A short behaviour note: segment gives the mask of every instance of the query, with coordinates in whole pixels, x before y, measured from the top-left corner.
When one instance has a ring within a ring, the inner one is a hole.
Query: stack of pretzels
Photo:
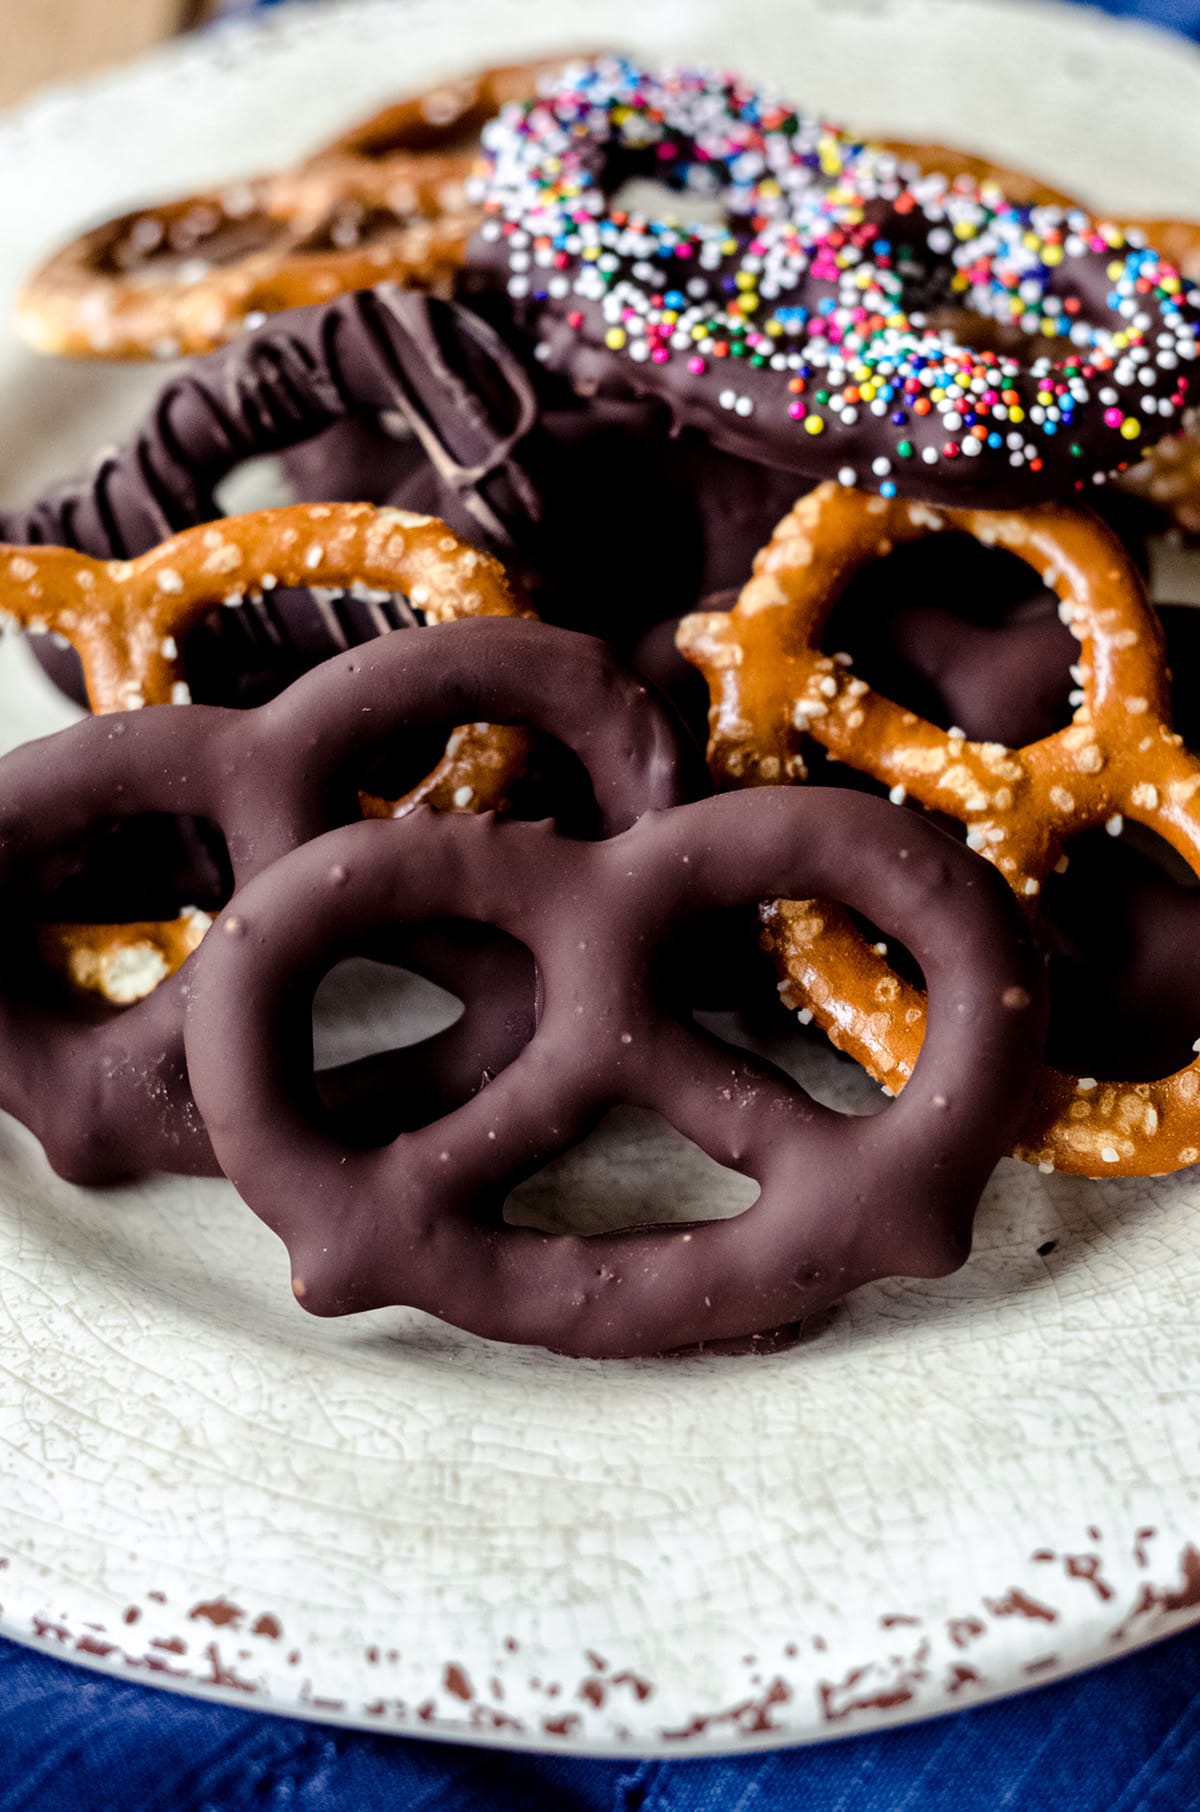
[[[294,1297],[318,1315],[409,1304],[481,1335],[596,1358],[777,1343],[861,1282],[945,1274],[967,1259],[978,1198],[1001,1159],[1086,1178],[1162,1175],[1200,1163],[1200,617],[1147,601],[1148,542],[1200,522],[1189,422],[1200,321],[1200,227],[1093,219],[1074,199],[963,152],[858,141],[736,77],[598,57],[486,72],[398,103],[292,171],[114,220],[54,256],[26,285],[19,324],[43,351],[109,356],[201,355],[171,375],[140,428],[89,474],[0,519],[0,611],[86,710],[79,724],[0,761],[0,1105],[31,1129],[62,1176],[92,1188],[151,1172],[225,1175],[287,1246]],[[622,1105],[651,1110],[760,1194],[734,1218],[575,1236],[506,1220],[510,1194]],[[316,1071],[312,1001],[325,974],[351,955],[418,971],[463,997],[463,1017],[431,1040]],[[837,1115],[761,1054],[763,1033],[825,1039],[883,1088],[879,1113]],[[223,518],[216,488],[241,463],[282,457],[295,503]],[[675,191],[639,204],[631,176]]]

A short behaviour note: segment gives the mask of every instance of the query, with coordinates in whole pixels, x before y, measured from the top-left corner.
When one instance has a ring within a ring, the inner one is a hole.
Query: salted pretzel
[[[601,836],[617,835],[646,811],[674,806],[697,781],[672,719],[595,639],[515,616],[445,622],[419,633],[386,635],[320,665],[266,704],[246,710],[200,705],[92,716],[51,737],[21,745],[0,761],[0,1103],[36,1134],[55,1168],[72,1181],[96,1185],[158,1169],[181,1174],[213,1174],[216,1162],[191,1095],[183,1053],[182,1007],[199,947],[178,971],[119,1013],[98,1014],[68,1000],[38,958],[39,929],[58,857],[112,821],[133,826],[165,813],[206,819],[221,829],[236,888],[295,847],[359,816],[354,778],[400,734],[477,716],[538,731],[571,749],[590,778]],[[426,1046],[367,1061],[336,1090],[371,1125],[395,1123],[394,1095],[416,1085],[443,1110],[456,1104],[456,1083],[506,1060],[529,1021],[531,986],[482,951],[487,989],[496,991],[499,1019],[469,1015],[449,1029],[439,1054],[440,1080],[424,1077]],[[455,973],[461,939],[432,968],[435,980]],[[402,943],[363,953],[405,962]]]
[[[188,632],[217,606],[235,607],[278,586],[358,586],[406,594],[428,624],[482,616],[520,617],[532,614],[514,593],[499,563],[463,542],[435,518],[363,505],[309,504],[262,512],[188,530],[132,561],[97,561],[67,548],[39,547],[0,549],[0,610],[12,625],[63,636],[81,657],[90,705],[97,715],[190,701],[180,652]],[[197,942],[197,919],[190,915],[158,926],[59,926],[47,932],[47,947],[68,980],[122,1005],[177,968]],[[401,797],[388,799],[365,791],[359,798],[365,816],[398,816],[424,803],[441,810],[496,811],[506,806],[509,788],[524,770],[531,744],[525,731],[471,722],[454,730],[440,759],[425,778]]]
[[[976,1199],[1022,1110],[1044,1021],[1038,960],[1005,887],[930,824],[906,821],[873,799],[782,788],[648,812],[620,837],[588,844],[564,837],[550,825],[417,815],[399,824],[352,824],[293,853],[238,892],[196,956],[185,1043],[196,1096],[223,1167],[252,1209],[287,1242],[296,1299],[321,1316],[408,1303],[484,1336],[603,1358],[744,1338],[794,1324],[873,1276],[945,1274],[965,1260]],[[661,979],[688,921],[801,884],[836,891],[914,943],[930,967],[930,1029],[913,1087],[878,1119],[847,1118],[819,1106],[776,1067],[697,1028]],[[501,928],[533,949],[543,989],[537,1030],[514,1061],[453,1114],[368,1153],[352,1151],[311,1113],[311,993],[317,977],[359,941],[454,912]],[[578,1140],[617,1102],[654,1110],[716,1161],[756,1180],[762,1193],[743,1216],[691,1225],[658,1225],[582,1239],[504,1223],[508,1191]]]
[[[562,58],[465,74],[409,96],[340,135],[295,168],[125,214],[91,229],[51,256],[28,280],[17,303],[17,324],[24,338],[40,351],[58,355],[121,358],[169,357],[208,352],[254,319],[388,280],[444,291],[454,279],[478,216],[463,191],[483,123],[505,101],[533,93],[540,78]]]
[[[887,786],[896,803],[906,798],[965,824],[968,845],[997,867],[1030,913],[1071,836],[1120,816],[1145,824],[1167,840],[1200,875],[1200,764],[1172,729],[1162,632],[1137,573],[1115,536],[1088,514],[1052,504],[1023,512],[943,510],[824,485],[800,500],[756,559],[754,572],[731,614],[692,615],[679,628],[679,646],[708,680],[711,695],[709,761],[722,785],[759,785],[804,778],[804,737]],[[1076,676],[1082,697],[1069,727],[1017,751],[941,729],[870,689],[847,660],[821,652],[821,632],[839,595],[856,572],[897,545],[942,530],[960,530],[1023,558],[1061,598],[1061,614],[1081,644]],[[810,900],[777,903],[766,912],[766,942],[783,968],[782,998],[823,1028],[893,1093],[906,1086],[924,1033],[923,994],[900,976],[839,909]],[[1153,1082],[1099,1082],[1042,1069],[1016,1154],[1043,1167],[1096,1176],[1161,1174],[1200,1161],[1200,1058],[1176,1074]]]

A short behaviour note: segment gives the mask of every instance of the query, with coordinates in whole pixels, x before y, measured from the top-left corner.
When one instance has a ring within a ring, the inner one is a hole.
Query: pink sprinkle
[[[567,317],[567,324],[572,330],[577,330],[583,326],[584,317],[582,313],[578,311],[571,311]]]
[[[651,356],[653,362],[659,363],[663,363],[667,361],[669,357],[669,351],[667,347],[663,345],[658,345],[654,347]]]
[[[706,369],[706,361],[701,356],[692,356],[688,361],[688,371],[694,375],[700,375],[704,373]]]
[[[1105,424],[1111,428],[1119,428],[1123,419],[1122,411],[1118,408],[1114,407],[1109,407],[1105,412],[1104,416]]]
[[[806,413],[804,405],[798,400],[793,400],[789,405],[788,411],[791,418],[797,420],[802,419]]]

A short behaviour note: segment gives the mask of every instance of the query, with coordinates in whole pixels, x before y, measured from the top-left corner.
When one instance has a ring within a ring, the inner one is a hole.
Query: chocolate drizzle
[[[519,360],[484,319],[460,305],[386,285],[281,316],[197,363],[167,383],[141,427],[123,446],[102,456],[88,480],[60,488],[29,508],[0,514],[0,537],[12,543],[63,544],[100,558],[131,559],[177,531],[220,516],[217,487],[243,461],[298,445],[339,422],[384,415],[402,419],[435,476],[440,510],[457,530],[505,555],[513,549],[539,514],[538,494],[516,453],[537,418],[534,391]],[[373,599],[316,600],[292,592],[232,614],[217,613],[191,637],[189,666],[208,678],[192,690],[204,702],[223,702],[237,695],[241,668],[259,665],[287,677],[338,649],[414,620],[403,607]],[[71,672],[72,659],[45,649],[54,677]]]

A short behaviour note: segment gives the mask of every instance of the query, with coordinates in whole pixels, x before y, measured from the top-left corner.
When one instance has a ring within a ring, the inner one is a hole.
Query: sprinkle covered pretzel
[[[1200,323],[1197,299],[1175,269],[1136,234],[1092,222],[1082,210],[1013,207],[996,188],[949,192],[944,182],[905,171],[892,153],[850,138],[765,90],[706,70],[652,70],[612,57],[587,67],[572,66],[534,102],[506,107],[483,133],[485,160],[473,188],[487,215],[469,250],[470,267],[507,296],[546,365],[584,391],[618,387],[662,398],[678,424],[698,426],[722,448],[807,476],[949,503],[1025,503],[1079,489],[1131,463],[1143,448],[1181,424]],[[682,192],[678,217],[652,216],[623,205],[621,187],[632,173],[651,174]],[[716,221],[689,223],[689,193],[720,202]]]
[[[965,178],[968,184],[996,187],[1010,203],[1078,209],[1087,204],[1024,170],[1019,170],[984,155],[942,145],[888,138],[882,145],[906,163],[913,163],[923,172],[945,175],[952,183]],[[1121,215],[1122,226],[1136,229],[1187,277],[1200,281],[1200,221]],[[1106,219],[1104,211],[1088,206],[1087,212]]]
[[[883,147],[924,172],[945,175],[951,183],[996,187],[1011,204],[1079,209],[1085,204],[1038,178],[983,156],[947,146],[888,139]],[[1148,450],[1146,459],[1121,477],[1121,486],[1161,507],[1188,535],[1200,535],[1200,440],[1193,425],[1184,432],[1159,441]],[[1136,230],[1192,282],[1200,282],[1200,221],[1140,217],[1123,218],[1123,227]]]
[[[294,169],[128,213],[82,234],[46,261],[27,282],[18,303],[17,324],[28,343],[49,354],[115,358],[173,357],[210,351],[253,319],[390,280],[435,290],[446,289],[459,267],[478,215],[464,196],[481,126],[504,102],[534,93],[540,76],[562,64],[559,59],[477,72],[407,97],[336,138]]]
[[[1117,540],[1092,517],[1056,505],[1013,513],[949,510],[875,498],[827,484],[799,501],[763,551],[732,613],[693,615],[681,624],[678,645],[708,680],[711,695],[709,760],[717,782],[738,787],[804,778],[802,739],[809,735],[840,760],[888,785],[895,803],[907,797],[966,825],[968,845],[996,865],[1030,913],[1071,836],[1122,815],[1157,831],[1200,875],[1200,764],[1172,729],[1161,630],[1136,571]],[[856,572],[897,545],[943,529],[963,531],[1024,558],[1060,596],[1062,616],[1081,644],[1075,676],[1082,695],[1070,726],[1022,750],[968,739],[960,732],[942,730],[868,687],[844,657],[823,654],[820,635],[836,600]],[[784,970],[783,999],[814,1019],[892,1093],[905,1086],[924,1035],[924,996],[891,969],[882,946],[872,947],[841,910],[815,901],[776,903],[765,912],[766,940]],[[1161,1174],[1200,1161],[1200,1060],[1161,1081],[1116,1084],[1042,1070],[1016,1153],[1040,1165],[1088,1175]]]

